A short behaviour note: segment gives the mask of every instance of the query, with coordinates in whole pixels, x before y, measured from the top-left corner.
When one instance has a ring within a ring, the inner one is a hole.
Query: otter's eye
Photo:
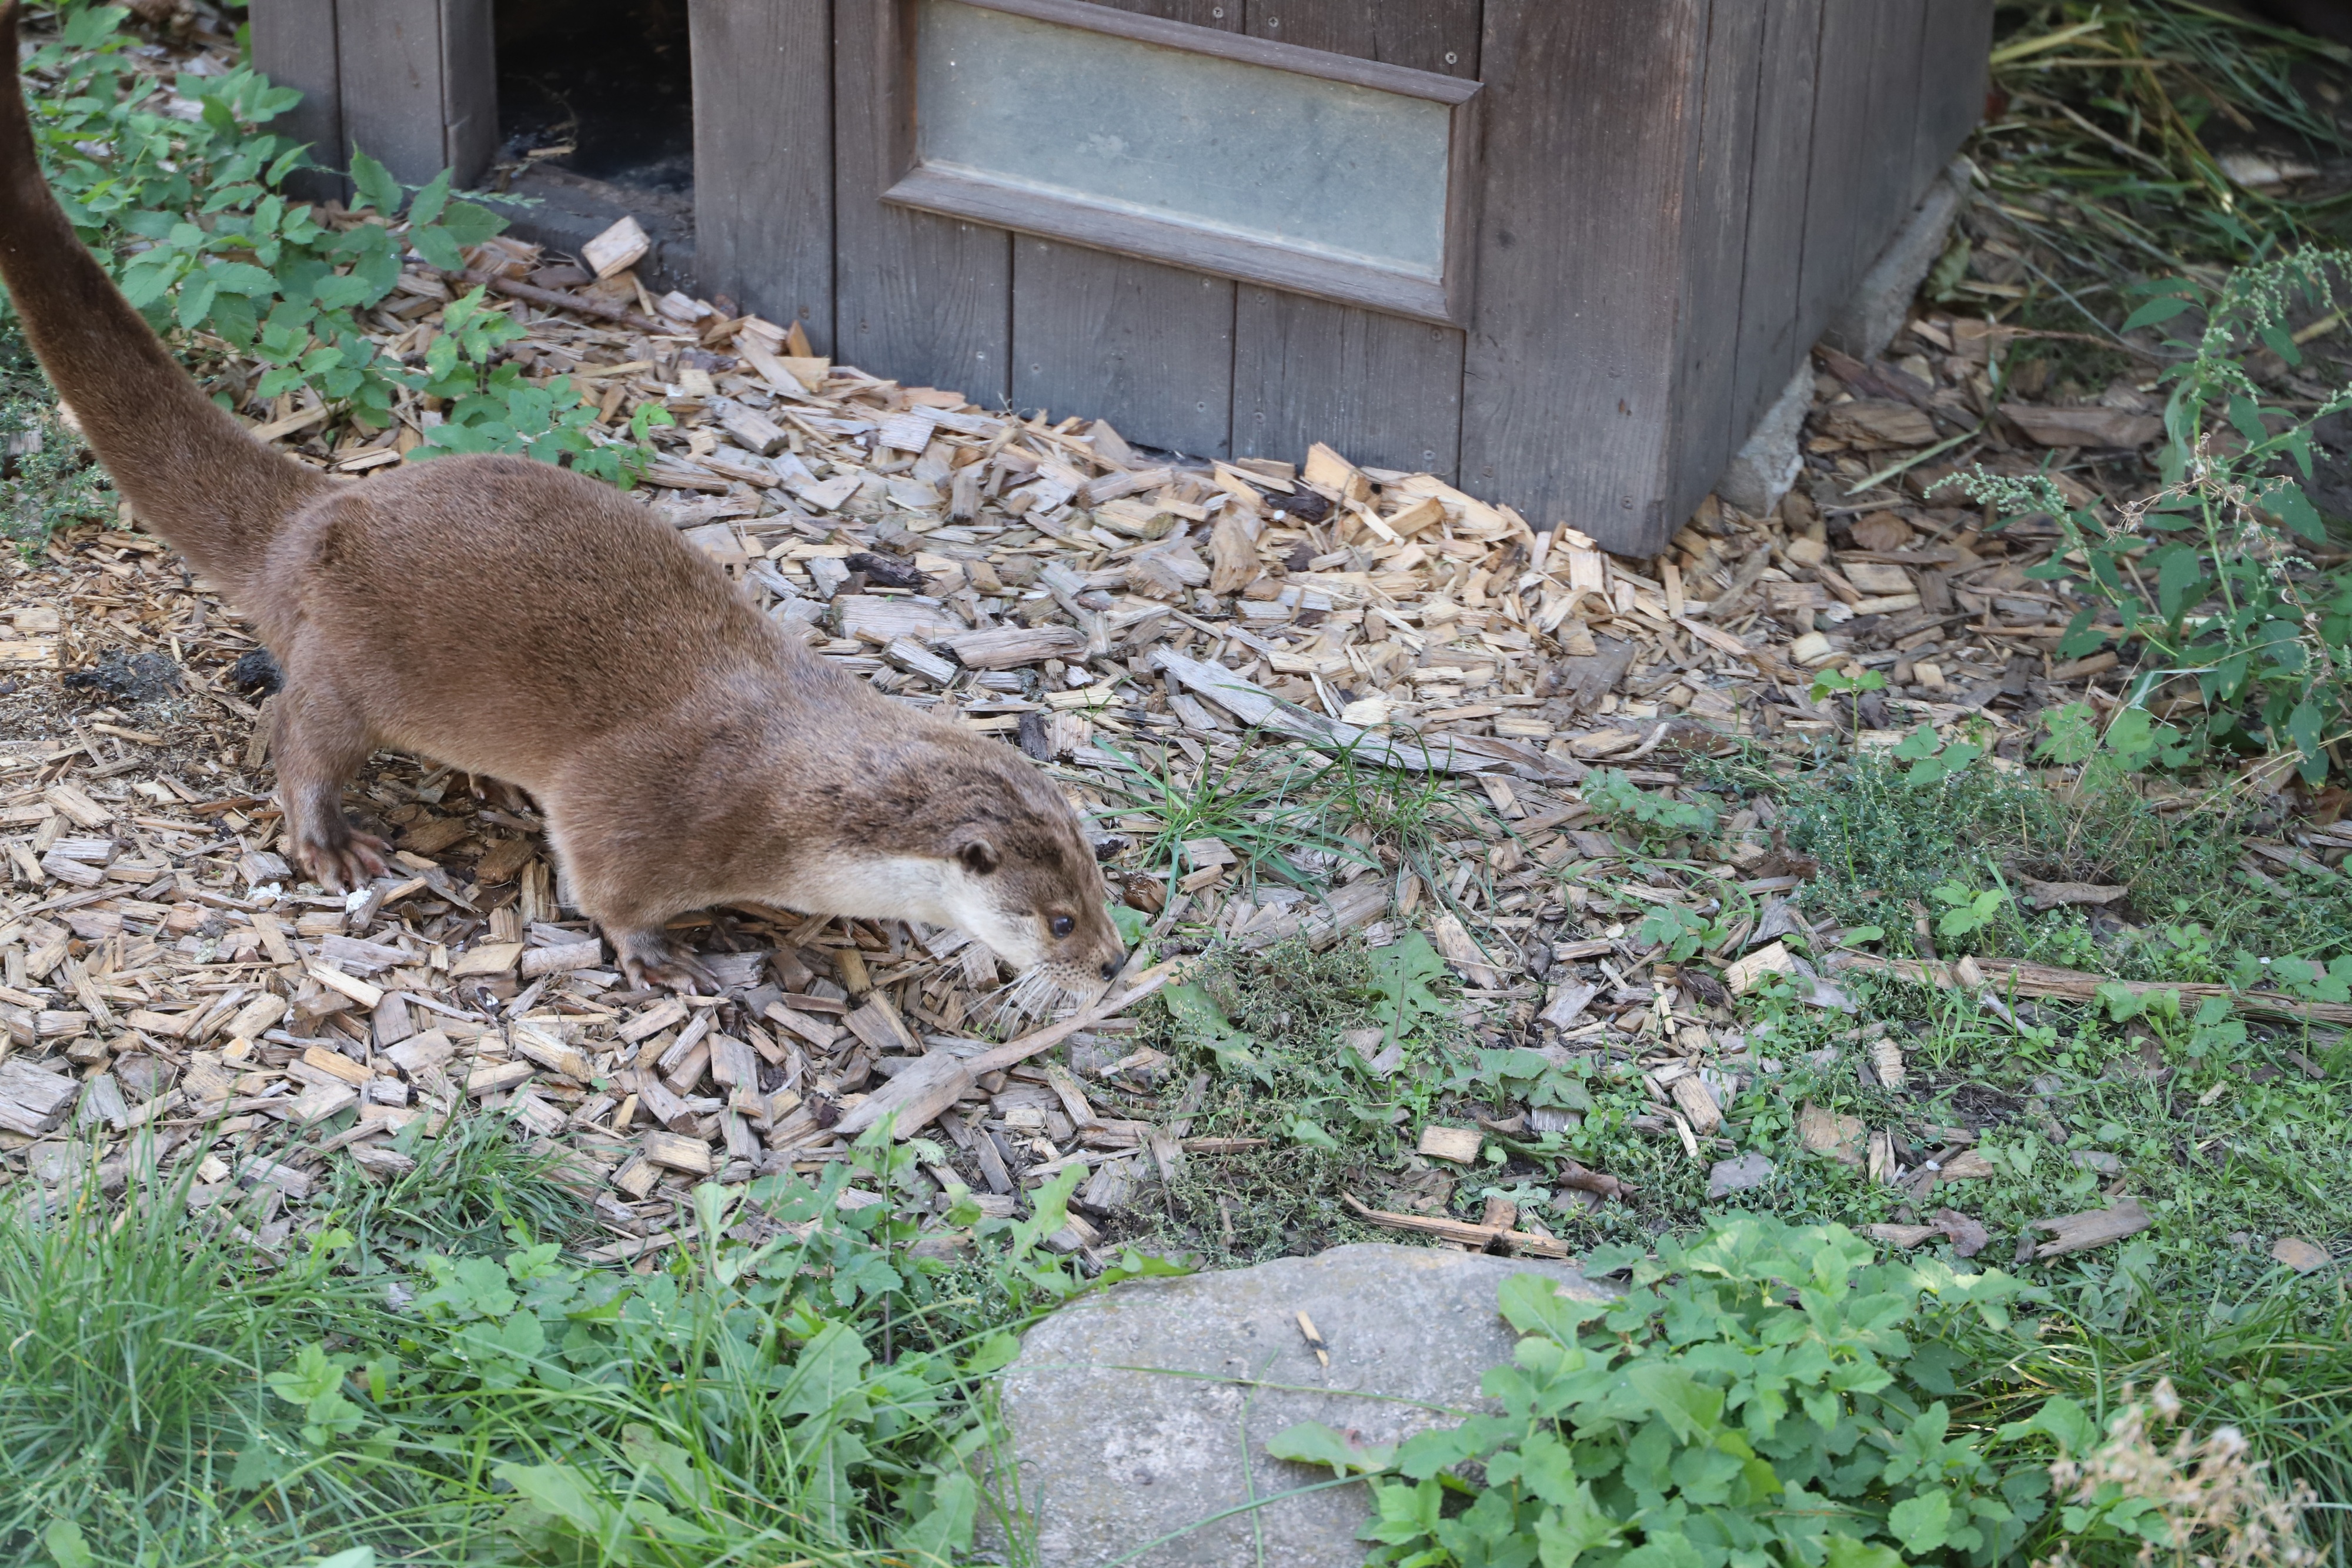
[[[1055,938],[1065,938],[1070,936],[1075,928],[1075,921],[1071,916],[1064,915],[1053,916],[1049,923],[1049,929]]]

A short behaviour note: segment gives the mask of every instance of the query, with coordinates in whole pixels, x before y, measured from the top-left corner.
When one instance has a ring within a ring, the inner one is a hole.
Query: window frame
[[[873,85],[884,134],[881,202],[1456,328],[1470,325],[1475,228],[1475,155],[1482,83],[1128,12],[1080,0],[950,0],[947,1],[1126,39],[1435,102],[1449,110],[1442,275],[1437,280],[1168,220],[1105,210],[1081,202],[1005,187],[922,163],[918,151],[917,0],[884,0]]]

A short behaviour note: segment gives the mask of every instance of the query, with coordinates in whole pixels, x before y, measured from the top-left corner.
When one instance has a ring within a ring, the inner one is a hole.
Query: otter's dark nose
[[[1101,974],[1107,981],[1115,978],[1121,967],[1118,960],[1106,960],[1101,966]]]

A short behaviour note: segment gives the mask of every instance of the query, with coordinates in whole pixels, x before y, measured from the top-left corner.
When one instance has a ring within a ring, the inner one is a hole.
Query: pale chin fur
[[[915,920],[961,930],[1020,971],[1019,977],[999,994],[999,1008],[1020,1017],[1042,1017],[1059,1000],[1092,1003],[1108,988],[1105,982],[1091,979],[1075,985],[1055,977],[1047,963],[1047,946],[1035,916],[1007,917],[996,904],[996,884],[950,862],[918,857],[893,857],[799,881],[772,900],[792,909],[823,909],[863,918]]]

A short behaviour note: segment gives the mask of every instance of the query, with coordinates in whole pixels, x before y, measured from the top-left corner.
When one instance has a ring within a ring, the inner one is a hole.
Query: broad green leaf
[[[1451,1428],[1434,1429],[1417,1434],[1399,1447],[1395,1459],[1397,1469],[1414,1480],[1425,1480],[1452,1467],[1477,1457],[1483,1448],[1475,1433],[1467,1426]]]
[[[1329,1467],[1336,1479],[1351,1474],[1386,1471],[1394,1462],[1396,1450],[1392,1445],[1356,1445],[1340,1433],[1321,1423],[1305,1422],[1291,1426],[1266,1440],[1265,1452],[1276,1458],[1304,1464]]]
[[[483,205],[463,201],[452,201],[441,215],[438,226],[461,246],[469,247],[481,244],[508,228],[508,221]]]
[[[2055,656],[2063,660],[2080,658],[2095,651],[2105,642],[2109,634],[2105,630],[2093,625],[2093,607],[2086,605],[2078,610],[2069,622],[2058,643]]]
[[[1572,1568],[1582,1553],[1615,1544],[1622,1537],[1622,1526],[1596,1505],[1590,1482],[1581,1482],[1561,1498],[1546,1498],[1552,1504],[1538,1519],[1535,1529],[1541,1568]]]
[[[581,1534],[595,1539],[609,1517],[609,1506],[597,1498],[592,1482],[583,1472],[572,1465],[559,1463],[528,1466],[509,1462],[496,1465],[493,1474],[547,1513],[565,1522]]]
[[[775,1408],[780,1416],[820,1416],[838,1410],[843,1418],[855,1419],[863,1416],[864,1401],[858,1396],[864,1381],[864,1369],[871,1355],[857,1333],[844,1324],[830,1322],[801,1351]]]
[[[2327,539],[2326,526],[2320,515],[2308,499],[2301,486],[2292,481],[2284,481],[2274,486],[2263,498],[2268,509],[2277,514],[2297,535],[2316,544],[2325,544]]]
[[[1574,1344],[1580,1326],[1608,1312],[1609,1303],[1574,1298],[1560,1293],[1558,1281],[1548,1276],[1529,1273],[1516,1275],[1504,1281],[1498,1291],[1498,1309],[1505,1319],[1522,1333],[1544,1333],[1564,1343]]]
[[[1688,1444],[1712,1435],[1717,1428],[1725,1400],[1723,1390],[1703,1385],[1682,1367],[1661,1361],[1644,1360],[1626,1368],[1626,1380],[1651,1410],[1665,1421],[1678,1442]]]
[[[58,1568],[93,1568],[95,1559],[78,1523],[71,1519],[60,1518],[52,1521],[42,1531],[42,1542]]]
[[[1888,1517],[1888,1527],[1910,1553],[1923,1554],[1945,1544],[1952,1524],[1952,1503],[1948,1493],[1939,1488],[1920,1493],[1895,1505]]]
[[[1941,744],[1931,726],[1921,724],[1892,749],[1890,755],[1894,759],[1906,762],[1921,761],[1934,755]]]
[[[464,268],[464,256],[457,240],[446,229],[437,226],[411,231],[411,242],[431,265],[447,272],[458,272]]]
[[[398,214],[402,201],[402,186],[382,164],[362,151],[354,149],[351,163],[351,173],[354,187],[354,208],[371,209],[388,217]]]
[[[2119,330],[2126,332],[2169,320],[2192,308],[2192,301],[2177,296],[2161,296],[2147,302],[2136,309],[2126,319]]]
[[[970,1475],[959,1470],[941,1477],[934,1486],[931,1505],[919,1520],[900,1531],[896,1541],[898,1552],[910,1560],[910,1568],[949,1568],[971,1548],[979,1499],[977,1487]]]
[[[1895,1550],[1880,1544],[1867,1543],[1843,1533],[1832,1533],[1828,1538],[1825,1568],[1903,1568],[1903,1558]]]
[[[416,192],[411,203],[408,218],[414,231],[434,224],[442,213],[449,199],[451,171],[445,169]]]
[[[187,279],[180,292],[175,315],[178,323],[184,329],[194,330],[204,323],[209,313],[218,288],[217,281],[210,276],[197,275]]]
[[[2078,1402],[2061,1394],[2047,1400],[2030,1418],[2003,1425],[1997,1435],[2006,1443],[2036,1432],[2047,1435],[2056,1441],[2063,1454],[2077,1457],[2087,1455],[2097,1444],[2099,1436],[2096,1425]]]

